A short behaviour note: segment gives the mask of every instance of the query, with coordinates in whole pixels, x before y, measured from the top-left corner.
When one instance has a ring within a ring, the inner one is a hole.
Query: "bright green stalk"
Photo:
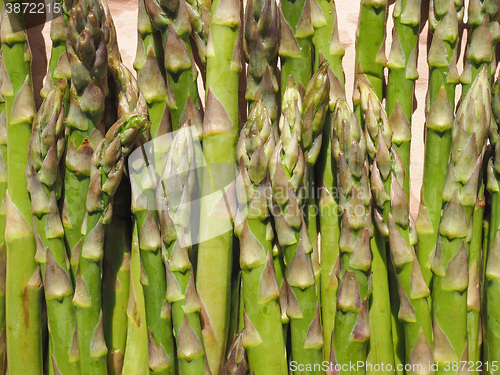
[[[148,358],[148,336],[147,325],[142,323],[146,321],[146,316],[143,289],[141,283],[141,263],[138,239],[137,226],[133,222],[132,239],[132,245],[130,265],[130,288],[127,309],[128,324],[127,325],[127,341],[123,364],[122,373],[125,374],[133,373],[139,375],[149,375]],[[134,206],[134,200],[131,205]]]
[[[433,278],[432,300],[433,306],[434,349],[435,359],[439,366],[438,374],[446,374],[451,372],[445,370],[447,361],[468,360],[467,341],[467,290],[469,283],[468,255],[470,251],[470,235],[472,214],[477,201],[477,191],[482,163],[491,117],[491,105],[489,76],[486,64],[472,85],[457,112],[453,126],[450,160],[446,182],[443,192],[443,213],[439,227],[439,237],[432,266]]]
[[[70,257],[73,275],[77,274],[79,255],[81,248],[81,228],[84,220],[85,208],[85,200],[81,198],[88,190],[90,179],[90,161],[93,151],[104,135],[104,124],[102,120],[105,107],[105,98],[107,94],[107,68],[108,58],[107,54],[108,32],[103,20],[103,11],[99,4],[91,0],[79,0],[77,4],[72,8],[68,26],[67,54],[70,62],[71,74],[70,108],[66,119],[67,131],[67,144],[66,167],[64,186],[64,200],[62,212],[66,240]],[[89,56],[95,57],[90,60]]]
[[[203,150],[207,167],[202,179],[202,195],[205,196],[223,188],[233,180],[235,159],[235,151],[239,130],[238,99],[239,75],[241,68],[241,38],[240,0],[217,0],[212,3],[210,27],[207,49],[206,109],[203,127]],[[204,199],[201,210],[200,232],[204,241],[199,244],[196,281],[203,307],[205,327],[211,327],[202,332],[208,365],[213,374],[218,374],[221,370],[227,344],[227,330],[229,319],[231,268],[232,268],[233,234],[228,214],[212,213],[211,203]],[[215,229],[223,229],[225,233],[213,238],[210,234]],[[214,278],[214,273],[220,276]]]
[[[386,31],[385,29],[387,0],[361,0],[359,17],[358,22],[358,28],[356,34],[356,47],[355,68],[356,74],[362,74],[366,75],[379,100],[382,100],[382,90],[384,82],[383,71],[386,63],[385,52],[385,42]]]
[[[372,365],[382,363],[388,363],[395,368],[395,355],[393,337],[397,337],[393,330],[391,319],[391,304],[389,288],[387,247],[387,238],[373,223],[379,219],[372,214],[372,226],[374,227],[374,234],[370,241],[370,245],[372,254],[372,293],[370,299],[369,313],[370,331],[370,339],[367,358],[367,362]],[[368,103],[361,103],[361,95],[359,89],[360,83],[356,83],[356,90],[353,96],[354,105],[359,108],[359,115],[361,118],[361,107],[368,108]],[[363,81],[366,87],[371,86],[364,75],[358,75],[357,79]],[[370,151],[369,157],[374,157],[374,151],[372,148]],[[362,118],[364,127],[366,127],[366,120]],[[390,336],[387,332],[391,332]]]
[[[498,267],[495,262],[496,257],[498,253],[500,220],[500,158],[499,135],[500,113],[500,81],[497,80],[492,88],[492,110],[495,122],[491,125],[490,132],[490,141],[494,149],[494,153],[488,162],[487,171],[487,188],[492,197],[491,205],[489,233],[486,238],[488,243],[485,247],[484,255],[485,259],[483,282],[484,293],[483,294],[483,320],[485,336],[484,339],[484,360],[487,361],[497,360],[500,356],[500,352],[499,348],[500,338],[498,329],[500,320],[495,306],[498,295],[499,278],[496,276]],[[494,374],[490,369],[487,374]]]
[[[189,259],[189,254],[192,250],[191,223],[195,216],[190,203],[197,191],[198,178],[197,173],[197,166],[202,154],[201,146],[195,137],[195,132],[188,121],[183,123],[171,141],[163,164],[162,181],[158,184],[156,200],[160,218],[159,225],[165,253],[164,257],[167,284],[166,299],[171,305],[173,328],[176,339],[176,351],[179,369],[179,374],[203,374],[207,372],[202,338],[200,314],[201,308],[195,284],[193,267]]]
[[[178,130],[184,116],[184,111],[190,100],[197,108],[200,108],[200,102],[197,85],[197,72],[192,53],[189,38],[193,30],[191,20],[196,12],[186,0],[180,0],[172,2],[164,2],[157,0],[145,1],[145,5],[151,21],[154,27],[160,31],[162,37],[164,54],[164,65],[167,75],[167,85],[173,94],[174,102],[169,104],[172,123],[172,130]]]
[[[40,266],[43,280],[48,320],[51,355],[48,366],[52,367],[54,372],[62,374],[80,374],[75,338],[76,322],[75,312],[72,303],[74,291],[64,238],[64,232],[58,208],[58,200],[61,194],[62,178],[59,164],[64,153],[65,139],[65,128],[64,123],[66,96],[68,84],[66,80],[57,81],[48,93],[33,123],[33,130],[28,151],[28,170],[30,195],[32,199],[33,219],[35,234],[37,241],[37,251],[35,257]]]
[[[5,100],[7,131],[7,143],[11,145],[7,150],[8,188],[6,198],[6,221],[5,240],[7,252],[6,299],[6,324],[7,358],[10,374],[42,374],[42,326],[41,322],[42,282],[40,271],[35,261],[36,246],[32,226],[32,210],[25,177],[28,144],[31,134],[31,125],[36,111],[31,79],[31,55],[21,14],[9,13],[4,10],[2,14],[1,33],[3,64],[3,79],[1,94]]]
[[[387,63],[388,73],[386,104],[387,114],[390,119],[391,127],[398,125],[407,128],[404,139],[395,140],[395,146],[403,164],[406,176],[409,177],[410,153],[410,141],[411,135],[410,128],[412,120],[415,85],[415,81],[418,77],[417,67],[418,45],[418,40],[420,25],[420,16],[421,0],[398,0],[393,11],[394,24],[392,44]],[[405,178],[404,193],[409,198],[409,178]]]
[[[316,282],[312,266],[311,255],[313,249],[309,239],[302,210],[306,197],[304,189],[307,185],[307,160],[300,143],[303,136],[302,101],[298,90],[290,77],[283,97],[282,108],[282,115],[279,122],[280,134],[280,140],[276,146],[269,163],[273,201],[273,213],[278,240],[283,250],[286,268],[286,279],[287,283],[284,287],[288,297],[287,314],[290,319],[291,349],[291,356],[293,360],[303,364],[307,363],[320,364],[323,357],[322,351],[323,341],[318,302],[316,296]],[[319,374],[320,370],[316,368],[309,374]]]
[[[240,266],[242,270],[242,294],[244,313],[243,345],[247,353],[251,373],[258,375],[265,374],[287,375],[288,371],[279,300],[279,287],[273,259],[273,231],[268,204],[268,199],[271,192],[268,165],[271,154],[275,146],[275,141],[272,123],[262,99],[255,103],[246,124],[241,132],[236,155],[245,188],[239,200],[243,207],[248,209],[248,213],[243,222],[235,231],[240,239]]]
[[[369,153],[373,161],[371,172],[371,188],[376,206],[374,215],[379,232],[389,237],[389,243],[390,255],[397,288],[399,307],[397,318],[404,328],[404,339],[405,355],[403,359],[404,363],[410,365],[412,374],[426,374],[433,363],[431,318],[427,299],[430,295],[430,291],[423,278],[415,253],[416,235],[414,225],[409,212],[409,200],[403,190],[404,182],[406,178],[404,166],[393,141],[401,139],[406,130],[399,127],[393,128],[381,103],[377,98],[375,93],[365,82],[360,82],[361,100],[361,106],[365,121],[365,130]]]
[[[173,99],[169,93],[167,88],[163,64],[163,48],[161,42],[161,36],[154,28],[148,15],[144,4],[144,0],[139,0],[138,11],[138,39],[137,54],[134,63],[134,68],[137,73],[139,87],[146,100],[148,109],[148,116],[151,123],[151,134],[153,138],[171,131],[170,115],[168,110],[167,103],[172,103]]]
[[[441,218],[442,200],[442,194],[448,169],[449,156],[451,144],[451,132],[455,102],[455,86],[459,79],[456,66],[456,46],[458,38],[458,30],[463,14],[463,5],[461,1],[447,0],[431,0],[429,10],[430,30],[433,34],[428,55],[428,61],[430,73],[426,107],[427,120],[425,133],[424,172],[421,194],[419,214],[416,223],[418,238],[417,246],[418,250],[417,256],[427,285],[431,283],[432,275],[431,269],[433,251],[435,251],[438,234],[438,226]]]
[[[277,116],[277,111],[276,94],[279,89],[278,83],[276,75],[279,39],[279,12],[276,0],[249,0],[246,5],[245,14],[245,45],[248,58],[247,84],[245,98],[249,103],[250,110],[256,102],[263,98],[266,109],[271,121],[275,120]]]
[[[329,61],[328,74],[330,81],[330,90],[329,111],[326,116],[323,129],[323,141],[315,173],[319,176],[320,181],[318,203],[321,234],[320,294],[320,299],[323,328],[324,345],[323,354],[325,360],[329,360],[331,352],[331,338],[334,326],[336,309],[336,302],[338,283],[336,276],[335,265],[338,259],[339,251],[339,245],[340,227],[338,207],[338,194],[335,193],[337,184],[337,167],[332,158],[331,125],[333,110],[338,99],[345,99],[344,87],[345,83],[342,60],[345,51],[339,40],[338,29],[338,20],[334,2],[330,0],[320,0],[318,3],[323,13],[324,21],[317,23],[312,41],[315,47],[315,67],[318,68],[323,59]]]
[[[366,151],[366,142],[363,132],[356,119],[345,101],[338,101],[333,114],[332,129],[332,150],[339,173],[338,185],[339,199],[339,208],[343,211],[339,243],[340,257],[338,266],[339,284],[337,303],[337,311],[335,315],[335,327],[333,331],[333,346],[331,352],[337,364],[355,363],[359,361],[366,362],[367,346],[370,335],[368,316],[368,302],[371,291],[369,281],[371,262],[370,239],[373,234],[370,217],[371,213],[371,194],[369,186],[369,178],[368,159]],[[364,373],[365,369],[361,367],[357,373]],[[351,371],[344,371],[341,373],[354,373]]]
[[[462,86],[462,99],[464,98],[471,84],[481,69],[483,64],[488,64],[489,68],[489,74],[493,77],[496,70],[496,64],[493,62],[496,45],[500,38],[500,4],[494,0],[473,0],[469,2],[468,11],[468,22],[469,27],[468,34],[468,43],[466,56],[467,58],[465,67],[460,79]]]

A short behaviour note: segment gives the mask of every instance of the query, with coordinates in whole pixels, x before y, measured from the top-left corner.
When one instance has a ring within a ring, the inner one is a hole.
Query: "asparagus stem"
[[[371,256],[369,244],[374,231],[371,226],[371,194],[369,186],[369,178],[368,159],[366,151],[366,140],[357,120],[345,101],[338,101],[333,114],[333,127],[332,148],[339,174],[338,185],[340,200],[339,208],[343,211],[340,235],[340,258],[333,272],[339,275],[340,282],[337,301],[337,311],[335,315],[335,327],[333,331],[333,339],[332,356],[337,364],[354,363],[358,361],[366,362],[367,345],[370,335],[370,330],[368,318],[368,302],[370,294],[369,278],[371,263]]]
[[[209,35],[207,45],[207,83],[206,109],[203,127],[203,152],[207,166],[202,178],[202,195],[206,196],[230,184],[234,176],[235,150],[239,130],[238,99],[239,73],[241,69],[241,53],[242,35],[240,15],[240,2],[236,0],[217,0],[212,3]],[[228,214],[212,213],[211,203],[204,198],[201,208],[200,232],[205,240],[199,244],[198,253],[196,282],[202,305],[203,325],[212,329],[206,329],[202,332],[207,361],[211,372],[216,375],[221,371],[223,359],[225,354],[228,336],[227,330],[229,319],[233,241],[233,235]],[[215,228],[227,228],[225,233],[214,238],[209,236]],[[214,273],[220,276],[214,278]]]
[[[282,332],[281,314],[279,300],[279,286],[273,260],[273,232],[268,204],[271,192],[268,168],[269,159],[276,145],[271,120],[262,97],[253,107],[247,122],[241,132],[236,155],[244,185],[246,190],[239,199],[248,209],[248,213],[240,227],[235,229],[240,239],[240,266],[242,270],[242,295],[244,314],[243,346],[247,352],[250,371],[256,375],[270,373],[284,375],[288,373],[284,338]]]
[[[428,54],[429,74],[429,82],[426,107],[426,115],[427,119],[425,131],[424,173],[422,185],[419,214],[416,223],[418,238],[418,258],[424,278],[429,287],[432,277],[431,267],[432,261],[432,255],[435,250],[438,236],[438,226],[441,218],[442,200],[442,194],[448,169],[449,156],[451,144],[451,132],[455,102],[455,86],[458,81],[458,75],[456,66],[457,54],[456,50],[459,26],[462,20],[463,12],[463,6],[462,2],[431,0],[429,10],[430,30],[433,34]]]
[[[127,326],[127,340],[122,371],[123,374],[134,373],[138,375],[145,375],[149,374],[148,359],[148,338],[147,325],[142,323],[146,320],[145,304],[144,299],[143,288],[140,280],[141,276],[141,265],[140,252],[139,248],[137,227],[134,222],[132,228],[132,247],[130,265],[130,289],[127,310],[128,323]],[[134,205],[134,201],[132,201],[132,208]]]
[[[49,91],[39,111],[34,120],[32,134],[28,151],[28,165],[29,189],[32,201],[34,231],[37,242],[37,251],[34,258],[40,266],[42,273],[49,327],[49,337],[51,353],[48,366],[52,367],[55,373],[66,374],[79,374],[78,355],[76,351],[76,318],[72,303],[74,291],[64,238],[64,232],[58,209],[58,200],[61,194],[62,178],[59,164],[64,151],[64,138],[65,132],[64,119],[67,88],[67,80],[60,80],[54,84],[53,88]]]
[[[163,168],[162,179],[157,189],[157,205],[160,210],[160,218],[159,222],[162,241],[166,251],[165,262],[167,284],[166,299],[171,305],[173,328],[176,339],[177,358],[179,366],[179,374],[202,374],[207,371],[202,338],[200,315],[201,308],[194,280],[194,270],[187,254],[192,251],[193,240],[191,230],[191,220],[196,216],[191,207],[191,202],[197,189],[197,163],[200,159],[202,152],[200,145],[197,141],[197,136],[190,126],[190,120],[181,124],[180,130],[174,135],[165,158],[165,162]]]
[[[433,310],[434,348],[435,360],[439,365],[438,374],[446,373],[446,361],[468,360],[467,337],[467,291],[469,279],[468,255],[470,251],[470,241],[469,228],[472,218],[472,213],[477,202],[477,190],[487,136],[491,119],[491,105],[489,77],[486,64],[473,83],[457,112],[453,126],[450,160],[446,182],[443,192],[443,214],[439,227],[439,237],[432,266],[433,278]],[[475,278],[479,284],[479,274]]]
[[[3,80],[1,93],[5,101],[7,132],[7,142],[12,146],[7,149],[8,188],[6,198],[6,221],[5,240],[7,251],[6,297],[6,324],[7,358],[10,373],[43,374],[41,325],[42,282],[39,268],[35,261],[36,246],[32,226],[32,211],[25,178],[25,173],[27,162],[27,152],[31,131],[32,121],[36,113],[31,78],[31,54],[27,41],[22,13],[8,12],[4,8],[2,12],[1,31],[3,63]]]
[[[391,127],[403,126],[409,130],[403,133],[404,138],[395,140],[395,146],[403,164],[405,172],[405,176],[409,177],[410,153],[410,143],[411,133],[410,129],[412,119],[415,85],[415,81],[418,77],[417,67],[418,45],[418,40],[420,24],[420,16],[421,0],[400,0],[395,6],[393,13],[394,23],[392,43],[387,65],[389,71],[388,75],[386,105],[387,113],[390,119]],[[405,178],[405,183],[403,187],[405,194],[409,199],[409,178]]]
[[[302,210],[303,205],[306,199],[304,189],[307,185],[307,155],[302,150],[300,142],[307,139],[302,117],[302,101],[298,90],[290,77],[283,97],[282,108],[282,114],[279,125],[280,129],[280,140],[274,150],[269,163],[273,201],[273,213],[279,242],[283,250],[286,268],[286,281],[283,285],[288,301],[286,312],[290,319],[291,353],[293,360],[299,363],[321,363],[323,357],[322,352],[323,340],[319,312],[319,306],[316,296],[316,283],[311,260],[312,245],[309,239]],[[320,373],[316,367],[310,374]]]

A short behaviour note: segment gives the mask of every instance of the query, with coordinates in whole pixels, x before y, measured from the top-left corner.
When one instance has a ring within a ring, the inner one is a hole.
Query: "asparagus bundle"
[[[458,110],[453,124],[451,150],[447,177],[443,193],[443,213],[439,227],[439,236],[432,266],[433,280],[432,298],[433,308],[434,352],[435,360],[439,366],[438,373],[445,373],[445,361],[453,361],[468,360],[467,335],[467,309],[468,299],[479,302],[478,295],[466,294],[469,281],[468,254],[470,246],[470,229],[472,213],[477,200],[477,188],[491,117],[491,105],[489,75],[485,64],[473,83]],[[479,274],[472,272],[470,276],[475,278],[475,283],[479,283]]]
[[[368,161],[365,136],[356,118],[345,101],[338,101],[332,117],[332,148],[338,169],[338,186],[340,198],[340,209],[343,211],[339,242],[340,256],[337,264],[339,277],[339,286],[331,357],[335,363],[341,364],[360,361],[366,361],[367,344],[370,336],[370,329],[368,319],[368,311],[369,297],[371,292],[369,284],[371,262],[370,239],[373,235],[373,230],[371,226],[371,194],[369,186],[369,176]]]
[[[35,117],[28,152],[28,163],[29,189],[32,201],[33,217],[33,225],[37,242],[37,251],[34,257],[41,267],[49,325],[49,339],[51,351],[50,365],[55,373],[68,374],[80,374],[76,339],[76,318],[72,303],[74,291],[64,237],[64,232],[58,206],[63,181],[60,165],[65,146],[64,133],[65,129],[64,120],[67,84],[67,80],[58,80],[47,95],[39,111]]]

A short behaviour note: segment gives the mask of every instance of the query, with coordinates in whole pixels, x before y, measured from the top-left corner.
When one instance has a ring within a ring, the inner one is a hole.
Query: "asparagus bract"
[[[56,373],[67,374],[80,374],[75,340],[76,336],[76,318],[72,303],[74,291],[64,237],[64,232],[58,208],[58,201],[61,195],[62,181],[60,163],[65,147],[64,133],[65,129],[64,120],[67,84],[67,80],[58,80],[48,93],[41,107],[34,120],[32,134],[28,151],[28,166],[29,186],[32,202],[34,231],[37,241],[37,251],[35,257],[40,266],[43,280],[49,325],[49,338],[51,349],[50,365]]]
[[[239,130],[238,87],[241,68],[241,55],[242,35],[240,15],[240,0],[217,0],[212,3],[211,10],[209,35],[207,45],[206,109],[203,125],[203,152],[207,166],[202,178],[202,195],[206,196],[230,183],[234,178],[235,151]],[[196,283],[204,311],[203,325],[212,329],[204,329],[202,333],[207,360],[211,373],[218,374],[221,370],[227,346],[231,286],[233,237],[233,233],[228,213],[221,214],[217,213],[212,214],[212,203],[204,199],[201,208],[200,234],[207,239],[199,244],[198,251]],[[210,236],[214,228],[228,227],[226,232],[215,237]],[[214,278],[214,273],[220,276]]]
[[[290,320],[292,359],[298,363],[321,363],[323,357],[322,353],[323,341],[319,312],[319,307],[316,296],[316,282],[311,260],[312,246],[308,235],[302,210],[306,197],[305,187],[307,186],[307,155],[302,150],[301,144],[303,128],[301,95],[290,77],[283,97],[282,108],[282,115],[279,122],[280,138],[274,150],[269,163],[273,202],[273,213],[279,243],[282,247],[286,266],[286,282],[282,286],[287,297],[286,313]],[[316,370],[310,373],[320,373]]]
[[[8,12],[3,8],[0,28],[3,62],[3,80],[0,92],[5,101],[5,107],[7,130],[7,143],[11,145],[7,150],[7,172],[6,219],[5,240],[7,253],[6,296],[6,324],[7,358],[9,373],[30,374],[43,374],[42,355],[41,313],[42,297],[42,281],[39,268],[35,260],[36,246],[32,225],[32,210],[25,177],[27,162],[27,151],[31,133],[32,122],[36,112],[31,77],[31,55],[21,13]]]
[[[337,312],[335,316],[335,327],[333,331],[333,347],[331,351],[331,356],[338,364],[353,363],[366,360],[367,344],[370,337],[370,330],[368,318],[369,298],[372,289],[369,284],[371,263],[370,239],[373,235],[373,230],[371,224],[371,194],[369,186],[369,168],[365,136],[356,118],[345,101],[338,101],[333,114],[332,127],[332,148],[338,169],[338,188],[340,201],[339,208],[343,211],[339,245],[340,255],[337,265],[337,271],[340,281],[337,302]]]
[[[256,374],[288,374],[279,300],[279,283],[273,259],[273,231],[269,209],[269,205],[271,190],[268,166],[270,158],[275,146],[275,140],[272,124],[263,99],[255,103],[247,121],[241,132],[236,155],[239,162],[239,169],[245,187],[243,196],[239,198],[242,204],[248,208],[248,213],[240,227],[236,231],[240,239],[240,266],[242,270],[242,294],[244,314],[244,326],[242,343],[247,352],[250,371]]]
[[[434,355],[439,367],[438,373],[445,373],[445,362],[452,361],[468,360],[467,337],[467,288],[469,284],[469,276],[468,255],[470,247],[472,214],[477,201],[477,188],[491,117],[491,104],[489,76],[485,65],[472,85],[457,112],[453,125],[451,150],[447,177],[443,193],[443,213],[439,227],[439,236],[432,265],[433,279],[432,299],[433,305]],[[479,276],[476,272],[476,283],[479,283]]]

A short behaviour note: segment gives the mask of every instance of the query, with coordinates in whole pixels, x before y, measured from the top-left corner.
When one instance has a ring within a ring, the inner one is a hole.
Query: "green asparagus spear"
[[[206,109],[203,126],[203,152],[207,167],[202,178],[202,195],[206,196],[230,183],[234,175],[235,153],[239,130],[238,92],[239,80],[239,73],[241,69],[241,52],[242,38],[240,14],[240,0],[217,0],[212,3],[209,35],[207,45]],[[205,328],[202,332],[207,361],[212,374],[218,374],[221,370],[225,354],[228,337],[229,308],[230,304],[233,233],[227,213],[212,212],[212,203],[204,198],[201,209],[200,233],[207,239],[199,244],[198,251],[196,283],[202,304],[203,322]],[[227,232],[214,238],[209,236],[213,228],[228,227]],[[214,273],[220,276],[214,278]]]
[[[237,149],[237,158],[244,187],[243,196],[239,197],[242,205],[249,210],[241,226],[235,229],[240,239],[240,263],[243,287],[242,294],[244,313],[243,345],[247,352],[250,370],[254,375],[271,373],[284,375],[288,373],[285,346],[282,330],[281,314],[279,302],[279,285],[273,260],[273,232],[268,204],[271,191],[268,168],[269,159],[276,145],[271,120],[267,112],[266,105],[261,97],[253,106],[246,124],[242,130]]]
[[[485,64],[458,109],[453,126],[450,159],[446,181],[443,193],[443,213],[439,227],[439,236],[432,265],[433,279],[432,299],[433,305],[434,353],[435,360],[439,365],[438,374],[449,373],[446,369],[446,361],[468,360],[467,337],[467,289],[469,282],[468,254],[470,249],[472,214],[477,201],[477,191],[484,152],[491,119],[491,105],[489,75]],[[478,274],[476,279],[479,284]]]
[[[157,206],[160,211],[159,216],[160,231],[165,253],[165,263],[167,287],[166,296],[167,302],[171,303],[173,328],[176,339],[176,351],[180,374],[202,374],[207,373],[206,364],[202,340],[200,313],[201,308],[195,284],[193,267],[189,259],[189,254],[192,250],[191,223],[195,216],[191,209],[191,202],[197,189],[197,171],[196,164],[200,159],[202,152],[200,145],[197,141],[196,130],[191,129],[189,120],[182,124],[172,140],[165,158],[162,175],[162,179],[157,188]]]
[[[417,255],[425,281],[429,287],[432,276],[431,268],[432,260],[432,254],[435,250],[438,236],[438,226],[441,218],[442,200],[442,194],[447,173],[451,143],[451,132],[455,102],[455,86],[459,79],[456,66],[457,54],[456,49],[459,36],[459,26],[463,17],[463,2],[451,0],[430,0],[429,19],[430,30],[433,34],[428,53],[429,75],[429,82],[426,106],[426,118],[424,164],[424,172],[418,218],[416,224],[418,239],[417,247],[418,251]]]
[[[269,163],[272,190],[273,206],[273,214],[279,243],[282,247],[286,266],[286,282],[282,287],[287,297],[286,313],[290,319],[291,349],[291,357],[298,363],[321,363],[323,357],[322,353],[323,341],[319,311],[319,306],[316,296],[316,283],[311,260],[312,245],[309,239],[302,210],[306,197],[305,187],[307,186],[307,154],[302,151],[301,142],[303,134],[302,102],[301,95],[290,77],[283,97],[282,108],[282,115],[279,122],[280,138],[274,150]],[[307,373],[316,374],[320,371],[316,367],[314,371]],[[299,375],[299,370],[294,372]]]
[[[6,221],[5,240],[7,253],[6,296],[6,322],[7,358],[10,373],[42,374],[43,369],[42,358],[41,310],[42,302],[42,279],[35,260],[36,247],[32,224],[32,211],[25,176],[27,161],[27,152],[31,131],[32,122],[36,111],[31,79],[31,53],[27,41],[22,13],[8,12],[3,8],[0,32],[1,38],[3,62],[3,80],[0,93],[5,100],[5,107],[7,130],[7,142],[12,146],[7,149],[8,188],[6,198]]]
[[[77,349],[75,340],[76,318],[72,303],[74,291],[64,238],[64,232],[59,214],[58,201],[60,197],[63,179],[59,165],[64,152],[65,142],[64,136],[65,130],[64,121],[67,84],[67,80],[58,80],[47,95],[33,123],[33,130],[28,151],[28,165],[29,187],[32,202],[34,230],[37,241],[37,251],[35,257],[40,266],[42,273],[49,326],[49,338],[51,349],[51,357],[49,366],[53,368],[55,373],[66,374],[80,374],[79,367]]]
[[[371,262],[370,239],[373,235],[373,230],[371,226],[371,194],[369,186],[369,170],[365,136],[356,118],[345,101],[338,101],[333,113],[332,128],[332,149],[338,170],[339,208],[343,211],[339,245],[340,249],[340,255],[337,272],[340,277],[340,282],[337,301],[337,311],[335,315],[335,327],[333,331],[333,347],[331,353],[336,363],[341,365],[361,361],[366,362],[367,345],[370,335],[370,330],[368,318],[368,302],[371,291],[369,283]]]

